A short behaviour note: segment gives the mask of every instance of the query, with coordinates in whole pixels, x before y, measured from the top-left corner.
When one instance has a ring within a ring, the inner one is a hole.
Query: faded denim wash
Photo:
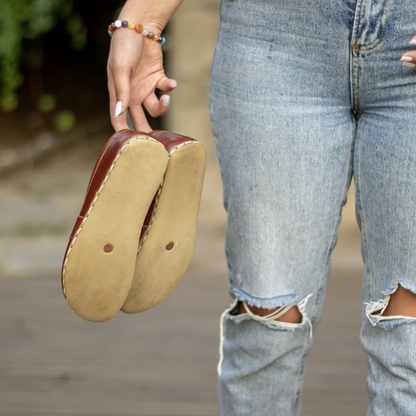
[[[235,302],[223,315],[221,359],[219,365],[220,416],[276,416],[299,415],[306,359],[312,344],[312,334],[320,320],[330,266],[331,253],[336,243],[341,213],[353,175],[356,183],[356,213],[362,236],[362,250],[364,265],[362,343],[368,358],[369,370],[367,382],[370,401],[367,416],[416,416],[416,320],[409,317],[382,317],[380,313],[399,284],[416,294],[416,69],[401,66],[400,58],[404,52],[414,49],[409,43],[416,34],[416,0],[222,0],[221,25],[213,63],[210,102],[211,120],[219,156],[224,187],[224,201],[228,216],[226,240],[230,292]],[[235,307],[238,300],[266,309],[297,304],[303,317],[300,325],[255,319],[247,313],[239,315]]]

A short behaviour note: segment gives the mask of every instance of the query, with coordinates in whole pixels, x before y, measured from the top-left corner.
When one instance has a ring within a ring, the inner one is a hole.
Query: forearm
[[[126,20],[141,24],[147,29],[155,31],[155,33],[161,33],[169,19],[182,2],[184,0],[127,0],[119,16],[119,20]]]

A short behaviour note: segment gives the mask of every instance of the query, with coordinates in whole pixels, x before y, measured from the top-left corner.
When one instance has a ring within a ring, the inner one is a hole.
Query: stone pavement
[[[189,271],[174,293],[154,309],[137,315],[120,314],[107,323],[92,323],[84,321],[72,312],[63,298],[60,287],[60,267],[69,234],[79,210],[95,159],[107,137],[101,136],[94,140],[79,143],[38,166],[29,167],[1,179],[0,186],[0,416],[81,415],[178,415],[212,416],[217,414],[216,397],[216,365],[218,357],[219,316],[228,305],[226,266],[223,251],[223,238],[225,227],[225,214],[222,207],[220,177],[216,160],[212,154],[207,172],[201,208],[198,240],[195,255]],[[357,234],[347,222],[343,224],[339,244],[334,253],[333,271],[329,286],[323,321],[316,332],[315,345],[308,363],[303,409],[303,416],[339,416],[364,415],[367,401],[365,391],[365,359],[358,340],[361,307],[360,294],[362,268]]]

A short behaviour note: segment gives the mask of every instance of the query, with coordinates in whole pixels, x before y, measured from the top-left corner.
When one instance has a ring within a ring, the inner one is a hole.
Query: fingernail
[[[177,87],[177,82],[176,82],[171,85],[171,89],[173,89]]]
[[[122,102],[120,101],[119,100],[116,104],[115,110],[115,114],[114,117],[118,117],[120,115],[122,108]]]
[[[416,39],[415,39],[409,42],[411,43],[408,44],[415,45],[416,45]]]
[[[402,65],[402,66],[409,67],[416,67],[416,64],[408,62],[404,62]]]
[[[413,60],[412,57],[406,56],[402,56],[400,60],[401,61],[411,61]]]
[[[169,107],[170,100],[170,96],[163,96],[162,101],[163,106],[167,107],[168,105]]]

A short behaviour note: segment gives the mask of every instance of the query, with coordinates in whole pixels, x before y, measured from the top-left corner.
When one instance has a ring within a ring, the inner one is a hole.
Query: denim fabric
[[[236,302],[224,313],[222,354],[219,370],[220,416],[299,415],[302,386],[307,356],[312,344],[311,331],[320,321],[330,267],[330,256],[336,242],[341,213],[353,174],[356,184],[357,218],[362,234],[362,249],[365,268],[363,291],[363,323],[361,339],[369,361],[368,389],[370,397],[368,416],[416,415],[416,320],[408,317],[384,317],[379,314],[399,284],[416,294],[416,69],[403,66],[399,60],[404,52],[415,48],[408,44],[416,32],[416,3],[410,0],[222,0],[221,23],[212,71],[210,103],[211,119],[219,156],[224,188],[224,202],[228,215],[226,249],[229,271],[230,293]],[[258,322],[246,314],[238,314],[234,307],[239,299],[253,306],[269,309],[290,304],[301,305],[302,323],[296,324]]]

